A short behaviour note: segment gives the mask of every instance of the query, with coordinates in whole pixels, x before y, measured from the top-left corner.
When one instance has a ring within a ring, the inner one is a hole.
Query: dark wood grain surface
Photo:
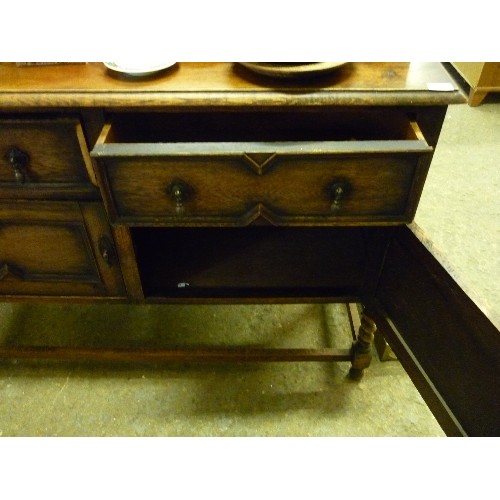
[[[386,257],[378,290],[376,295],[390,324],[382,317],[379,325],[424,396],[439,422],[449,435],[500,436],[500,333],[409,229],[404,227],[396,229]]]
[[[111,266],[104,262],[99,247],[99,241],[102,236],[110,237],[110,230],[101,205],[97,203],[79,204],[75,202],[39,202],[19,200],[0,202],[0,239],[1,243],[0,262],[0,294],[19,296],[117,296],[125,294],[118,262]]]
[[[92,169],[89,155],[78,116],[68,116],[63,118],[56,116],[21,116],[0,117],[0,197],[21,198],[50,198],[62,193],[66,196],[87,197],[98,194],[93,184]],[[25,163],[18,168],[20,177],[16,177],[15,169],[8,157],[8,153],[14,150],[26,157]]]
[[[304,80],[284,81],[257,75],[235,63],[179,63],[164,72],[147,78],[125,77],[109,71],[102,63],[68,64],[57,66],[25,66],[19,67],[12,63],[0,64],[0,107],[105,106],[149,107],[199,105],[206,105],[210,94],[216,92],[221,105],[251,106],[256,104],[273,106],[282,105],[288,106],[338,104],[369,104],[374,102],[420,104],[464,102],[466,97],[439,63],[365,63],[357,62],[346,64],[331,74]],[[449,84],[452,90],[442,92],[429,90],[428,84],[437,83]],[[373,91],[380,93],[374,97]]]

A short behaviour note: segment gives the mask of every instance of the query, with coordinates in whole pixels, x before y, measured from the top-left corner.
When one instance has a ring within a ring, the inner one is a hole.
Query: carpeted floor
[[[397,360],[381,362],[376,357],[361,382],[353,382],[346,377],[350,363],[277,363],[150,365],[43,362],[5,362],[0,365],[0,433],[4,436],[441,436],[442,431]],[[201,342],[216,345],[262,345],[286,347],[311,347],[325,345],[348,347],[351,341],[351,331],[344,305],[180,306],[108,306],[16,305],[1,305],[1,336],[4,343],[32,344],[49,342],[53,345],[119,345],[125,337],[129,345],[195,345]]]

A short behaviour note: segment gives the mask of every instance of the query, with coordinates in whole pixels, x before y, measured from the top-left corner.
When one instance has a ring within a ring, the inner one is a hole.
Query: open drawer
[[[396,223],[410,222],[414,214],[432,152],[417,124],[401,111],[388,109],[382,112],[373,110],[314,112],[197,112],[145,114],[118,114],[110,118],[92,152],[97,163],[103,185],[107,209],[112,221],[131,225],[212,226],[242,226],[261,220],[274,225],[334,225]]]

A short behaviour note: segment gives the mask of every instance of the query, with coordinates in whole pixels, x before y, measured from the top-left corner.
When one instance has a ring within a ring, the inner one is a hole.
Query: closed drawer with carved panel
[[[114,247],[112,235],[101,206],[97,203],[18,201],[0,202],[0,294],[8,296],[105,296],[109,297],[124,296],[125,292],[119,265]]]
[[[123,115],[115,115],[105,127],[92,153],[97,160],[102,178],[107,209],[113,221],[129,225],[243,226],[260,219],[275,225],[317,225],[399,223],[412,220],[427,163],[422,165],[432,152],[416,121],[402,112],[384,108],[376,113],[368,111],[308,113],[264,112],[219,113],[215,112],[170,113],[147,117]]]
[[[96,182],[81,123],[77,116],[67,115],[28,115],[3,115],[0,119],[0,198],[20,198],[41,199],[61,197],[75,199],[81,197],[98,197],[98,192],[95,186]]]

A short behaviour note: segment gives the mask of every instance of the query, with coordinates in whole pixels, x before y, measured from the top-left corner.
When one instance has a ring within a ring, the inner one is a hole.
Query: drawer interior
[[[142,113],[116,113],[108,116],[109,128],[99,141],[104,144],[135,143],[209,142],[324,141],[406,140],[419,140],[424,139],[415,123],[403,111],[388,108],[381,111],[365,110],[295,111],[206,111]]]
[[[367,241],[362,228],[293,228],[262,226],[243,228],[155,228],[139,227],[131,229],[141,281],[146,299],[153,297],[212,297],[216,298],[253,297],[298,297],[358,296],[365,282],[369,250],[372,246]]]

